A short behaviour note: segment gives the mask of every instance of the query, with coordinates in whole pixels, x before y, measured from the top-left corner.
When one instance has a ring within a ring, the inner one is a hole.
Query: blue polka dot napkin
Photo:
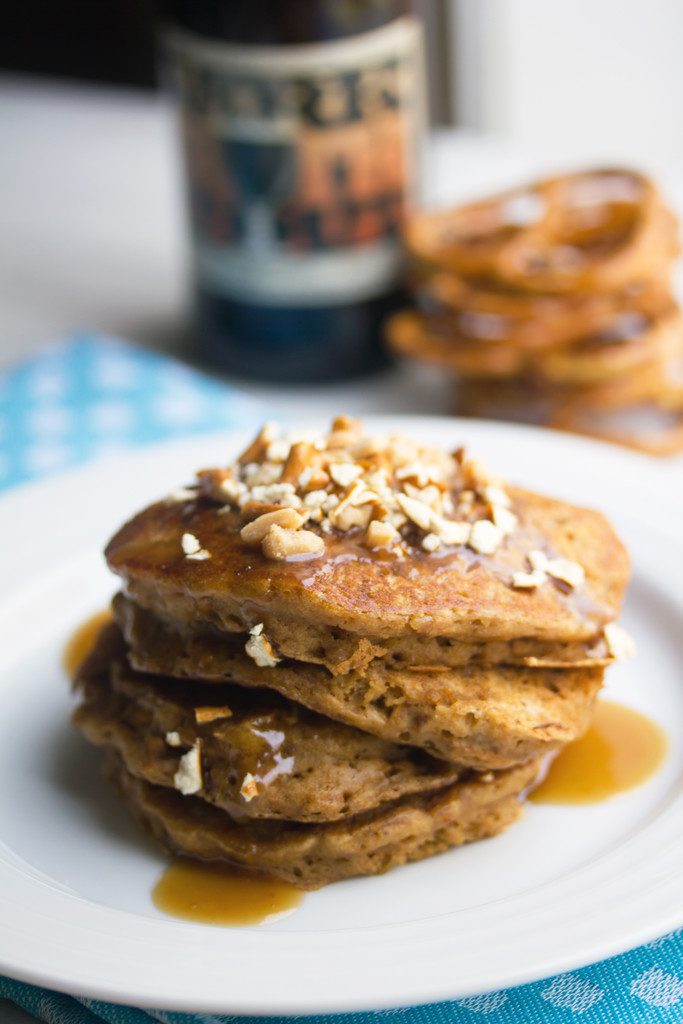
[[[57,342],[45,347],[42,353],[0,374],[0,487],[12,485],[76,465],[93,457],[132,445],[140,445],[177,436],[258,424],[264,413],[258,404],[230,387],[165,356],[110,338],[84,335],[67,342]]]
[[[113,449],[226,428],[255,426],[263,417],[259,405],[228,386],[168,358],[113,339],[86,334],[64,343],[54,343],[38,356],[0,375],[0,488],[65,469]],[[438,1004],[406,1009],[305,1018],[313,1024],[378,1024],[387,1017],[397,1024],[556,1024],[683,1024],[683,929],[636,949],[592,966],[529,985]],[[292,1018],[244,1019],[228,1015],[190,1014],[135,1009],[52,992],[0,976],[0,994],[48,1024],[238,1024],[242,1022],[283,1024]]]

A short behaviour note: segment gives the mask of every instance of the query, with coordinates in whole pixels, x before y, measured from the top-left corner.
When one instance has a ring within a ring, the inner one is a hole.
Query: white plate
[[[288,918],[252,929],[223,929],[180,922],[160,914],[149,895],[165,863],[163,855],[135,829],[97,774],[98,757],[68,726],[70,699],[59,656],[71,629],[104,603],[115,588],[99,553],[104,541],[130,512],[192,477],[194,467],[228,460],[244,440],[238,437],[198,439],[116,457],[9,495],[0,504],[3,597],[0,607],[0,902],[0,972],[58,989],[120,1002],[182,1010],[247,1014],[305,1014],[406,1005],[457,997],[529,981],[606,957],[681,925],[683,900],[683,689],[681,682],[683,634],[681,511],[661,493],[662,470],[643,458],[582,440],[513,426],[418,418],[390,424],[447,447],[464,442],[508,478],[569,499],[601,506],[614,520],[632,552],[635,571],[624,620],[639,642],[638,658],[609,670],[608,694],[647,713],[666,727],[672,747],[664,768],[646,785],[601,804],[585,807],[529,806],[524,819],[506,834],[376,878],[347,881],[306,896],[301,908]],[[387,429],[387,421],[374,421],[373,429]]]

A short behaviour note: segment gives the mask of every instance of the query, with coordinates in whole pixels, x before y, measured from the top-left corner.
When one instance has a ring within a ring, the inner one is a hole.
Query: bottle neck
[[[294,45],[342,39],[379,28],[411,11],[412,7],[410,0],[167,0],[166,6],[169,19],[186,30],[217,40],[255,45]]]

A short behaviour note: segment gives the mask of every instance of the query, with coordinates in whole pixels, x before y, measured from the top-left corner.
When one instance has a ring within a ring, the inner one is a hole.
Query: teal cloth
[[[235,390],[167,358],[110,338],[86,336],[50,346],[43,354],[0,375],[0,488],[64,469],[110,450],[205,431],[256,425],[263,410]],[[315,1024],[378,1024],[387,1017],[399,1024],[475,1024],[479,1020],[497,1024],[677,1024],[683,1023],[683,929],[631,951],[588,967],[522,987],[416,1008],[305,1018]],[[135,1009],[56,993],[0,976],[0,997],[5,997],[49,1024],[227,1024],[242,1019],[227,1015],[189,1014]]]
[[[0,489],[68,468],[94,457],[124,448],[177,437],[257,424],[264,416],[261,406],[227,385],[190,368],[176,360],[111,338],[85,335],[48,345],[40,354],[0,374]]]

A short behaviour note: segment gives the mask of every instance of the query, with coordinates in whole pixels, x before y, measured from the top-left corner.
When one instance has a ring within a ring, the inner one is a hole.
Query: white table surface
[[[0,368],[53,338],[83,327],[97,329],[180,354],[188,350],[187,244],[181,179],[172,110],[163,98],[131,91],[67,86],[12,77],[0,78],[0,122],[3,136],[0,182]],[[400,367],[370,381],[315,389],[244,384],[245,390],[267,401],[273,412],[300,411],[304,402],[309,417],[335,408],[361,414],[373,412],[449,412],[450,385],[441,372],[412,365]],[[443,131],[433,138],[428,155],[426,191],[428,201],[443,202],[465,198],[554,169],[552,155],[538,156],[467,132]],[[650,169],[683,211],[683,161]]]
[[[0,81],[0,121],[4,133],[0,174],[0,367],[34,350],[40,344],[80,328],[93,328],[178,354],[188,351],[187,243],[180,172],[172,110],[164,99],[134,92],[71,87],[9,78]],[[274,413],[307,404],[310,416],[336,407],[351,412],[448,410],[449,391],[440,374],[402,369],[366,383],[310,389],[244,385],[249,392],[267,400]]]
[[[79,328],[94,328],[180,355],[188,351],[187,245],[178,157],[172,112],[164,99],[130,91],[79,87],[8,77],[0,80],[0,122],[3,134],[0,185],[0,369],[49,341]],[[449,412],[450,386],[440,372],[405,365],[366,382],[310,388],[241,384],[247,392],[268,402],[273,414],[305,410],[310,417],[337,409],[360,414],[375,412]],[[426,194],[430,202],[464,199],[554,169],[551,156],[517,152],[499,142],[449,130],[435,136],[430,145]],[[655,173],[674,205],[683,211],[683,160],[645,169]],[[683,499],[683,458],[662,463],[662,487]],[[0,1000],[0,1021],[4,1024],[26,1024],[31,1018]]]

